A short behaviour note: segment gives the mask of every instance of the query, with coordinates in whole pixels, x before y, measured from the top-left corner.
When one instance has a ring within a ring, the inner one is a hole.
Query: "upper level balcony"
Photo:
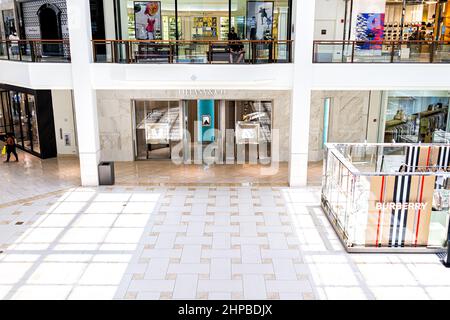
[[[424,40],[420,41],[415,40],[407,41],[353,41],[323,40],[321,41],[314,41],[314,47],[313,62],[316,63],[450,63],[450,41],[428,41]]]
[[[256,64],[279,63],[288,63],[292,62],[292,40],[245,40],[233,41],[199,40],[192,41],[180,40],[93,40],[93,50],[94,62],[105,63],[146,64],[148,63],[165,64]]]
[[[48,40],[35,39],[31,40],[0,40],[0,60],[4,60],[25,62],[48,63],[67,63],[71,61],[70,50],[70,45],[68,40]]]

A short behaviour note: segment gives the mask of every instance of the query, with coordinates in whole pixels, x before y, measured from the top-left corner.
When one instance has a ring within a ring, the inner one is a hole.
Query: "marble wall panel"
[[[309,149],[309,161],[319,161],[323,159],[323,148],[322,143],[323,139],[324,115],[324,98],[332,98],[329,120],[328,142],[345,142],[349,143],[356,142],[365,142],[367,135],[367,125],[369,110],[369,103],[370,91],[312,91],[311,107],[310,126]]]

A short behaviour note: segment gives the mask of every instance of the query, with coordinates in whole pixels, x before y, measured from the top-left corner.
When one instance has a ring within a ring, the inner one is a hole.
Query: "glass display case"
[[[348,252],[391,252],[395,251],[412,252],[434,252],[442,250],[446,246],[448,235],[450,180],[450,169],[449,144],[327,144],[325,153],[324,170],[322,189],[322,207]]]

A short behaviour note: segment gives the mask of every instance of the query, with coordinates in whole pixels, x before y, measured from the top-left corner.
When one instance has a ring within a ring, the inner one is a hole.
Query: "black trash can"
[[[101,162],[98,167],[99,179],[99,184],[102,185],[114,185],[115,183],[115,177],[114,162]]]

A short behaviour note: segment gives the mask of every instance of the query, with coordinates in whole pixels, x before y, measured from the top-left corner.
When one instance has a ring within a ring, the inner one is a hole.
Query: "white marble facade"
[[[369,103],[370,91],[312,91],[311,107],[309,149],[309,161],[319,161],[323,159],[323,149],[322,145],[324,121],[324,98],[332,98],[330,110],[328,142],[343,142],[347,143],[364,142],[367,136],[367,125],[369,110]]]
[[[188,99],[190,100],[199,98],[203,99],[230,100],[273,100],[273,129],[279,129],[280,135],[280,161],[285,162],[289,160],[290,140],[290,124],[291,102],[291,93],[288,91],[250,91],[226,90],[214,92],[214,97],[205,95],[194,97],[185,92],[178,90],[97,90],[97,96],[99,129],[101,149],[101,161],[134,161],[132,101],[145,99],[152,100],[179,100]]]

